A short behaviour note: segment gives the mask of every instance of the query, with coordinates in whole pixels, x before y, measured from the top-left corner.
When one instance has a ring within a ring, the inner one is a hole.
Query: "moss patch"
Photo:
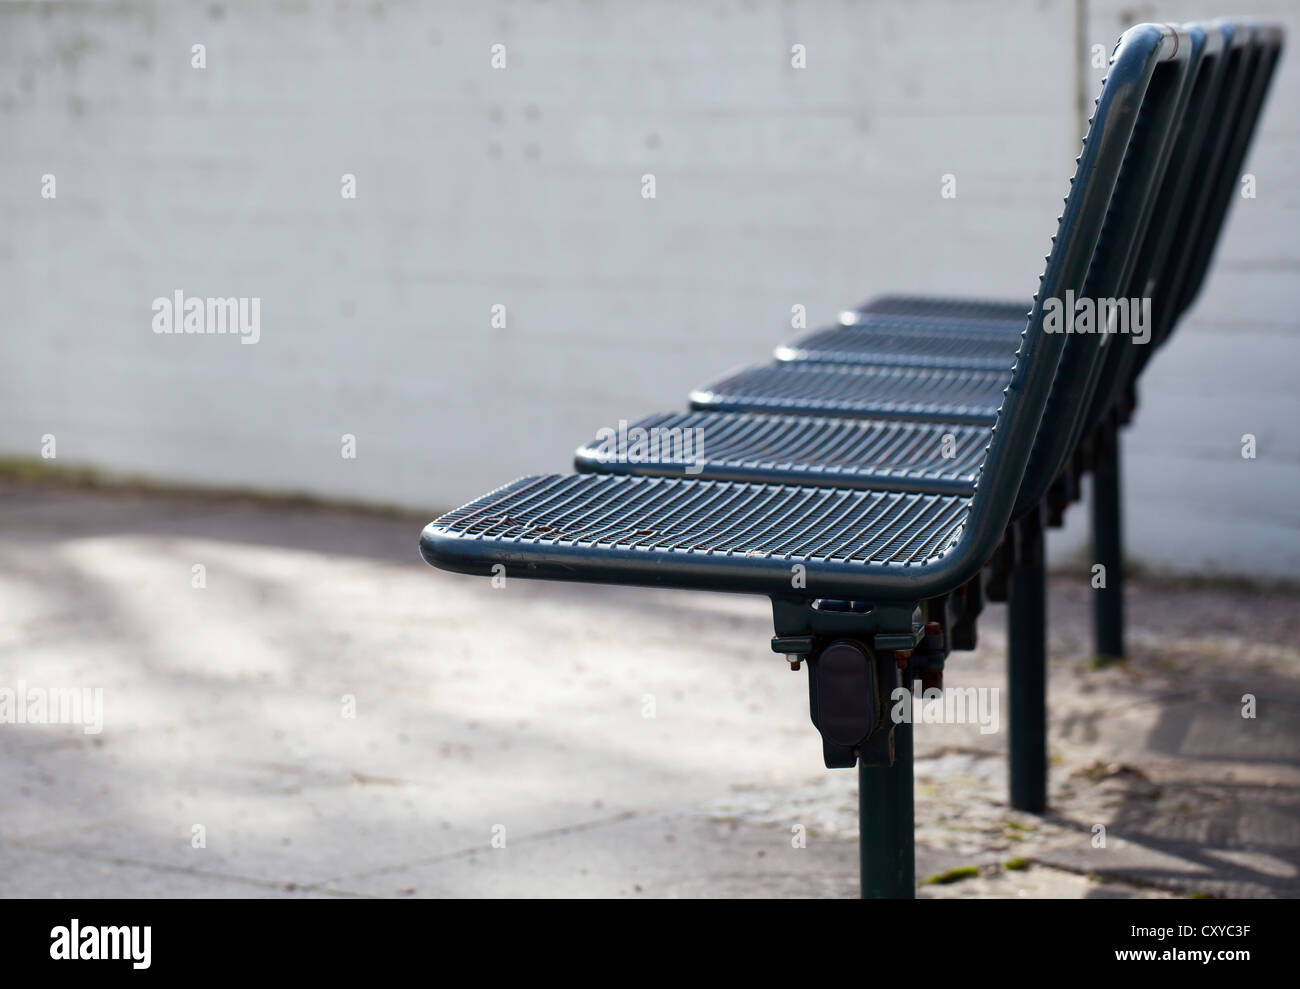
[[[921,885],[947,885],[967,879],[978,877],[980,873],[977,866],[959,866],[931,876],[924,881]]]

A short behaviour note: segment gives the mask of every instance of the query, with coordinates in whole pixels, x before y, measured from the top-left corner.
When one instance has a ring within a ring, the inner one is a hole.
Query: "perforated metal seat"
[[[1031,308],[1028,300],[1021,302],[1012,301],[896,295],[885,295],[873,299],[857,308],[856,313],[948,319],[980,319],[1019,324],[1015,327],[1017,331],[1022,328]]]
[[[649,415],[632,424],[621,441],[617,437],[593,440],[577,450],[574,466],[587,472],[784,484],[797,484],[971,495],[982,457],[991,437],[990,427],[921,422],[823,418],[698,411]]]
[[[865,367],[797,362],[747,367],[691,393],[691,407],[701,410],[810,414],[992,425],[996,419],[1003,392],[1011,377],[1011,366],[1002,371],[893,367]]]
[[[874,577],[882,570],[933,563],[958,541],[972,500],[962,496],[592,475],[523,477],[436,520],[425,528],[420,545],[426,560],[444,569],[487,576],[497,564],[522,577],[789,594],[793,566],[801,564],[806,587],[823,596],[850,598],[869,589],[881,591]]]
[[[834,326],[815,331],[775,348],[774,355],[778,361],[985,370],[1009,370],[1013,363],[1023,325],[991,324],[998,328],[990,330],[988,323],[922,323],[900,324],[897,320],[881,319],[848,326]]]

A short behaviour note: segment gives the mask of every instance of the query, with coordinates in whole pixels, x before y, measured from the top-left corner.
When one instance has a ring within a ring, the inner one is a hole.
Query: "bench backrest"
[[[1244,43],[1233,45],[1233,53],[1238,52],[1243,68],[1229,104],[1222,108],[1220,122],[1224,136],[1216,147],[1210,165],[1213,171],[1197,209],[1190,235],[1192,247],[1178,273],[1175,285],[1177,305],[1164,322],[1161,340],[1172,324],[1189,306],[1201,289],[1231,201],[1239,194],[1241,169],[1281,52],[1283,37],[1281,29],[1274,25],[1241,25],[1236,28],[1236,37],[1246,36]]]
[[[1211,255],[1222,231],[1228,204],[1236,193],[1240,169],[1281,50],[1282,34],[1280,27],[1222,20],[1201,26],[1208,36],[1205,72],[1192,99],[1202,106],[1195,114],[1189,109],[1190,132],[1181,135],[1171,168],[1177,170],[1164,223],[1157,224],[1146,279],[1136,278],[1133,294],[1151,298],[1154,326],[1148,345],[1118,347],[1108,356],[1108,369],[1093,398],[1087,418],[1088,428],[1098,425],[1109,410],[1129,405],[1135,381],[1151,355],[1168,337],[1202,285]],[[1216,47],[1213,38],[1216,33],[1223,39]]]
[[[1281,49],[1282,31],[1277,26],[1218,21],[1186,26],[1194,41],[1201,34],[1205,39],[1198,65],[1193,64],[1188,102],[1175,143],[1127,296],[1150,299],[1153,325],[1148,343],[1138,344],[1131,338],[1116,337],[1109,347],[1077,441],[1100,424],[1109,411],[1127,407],[1136,377],[1155,348],[1165,340],[1199,288],[1222,228],[1227,206],[1236,193],[1240,167],[1251,139]]]
[[[1200,42],[1201,52],[1191,68],[1187,104],[1178,129],[1165,176],[1157,195],[1153,221],[1148,227],[1125,296],[1151,300],[1151,322],[1156,323],[1177,304],[1171,289],[1175,267],[1190,251],[1190,245],[1178,242],[1176,234],[1180,221],[1194,205],[1194,198],[1203,196],[1210,177],[1204,163],[1221,127],[1220,107],[1243,69],[1240,59],[1230,61],[1226,56],[1236,32],[1233,25],[1187,25],[1194,45]],[[1134,337],[1114,339],[1105,347],[1104,364],[1084,418],[1084,431],[1090,431],[1109,410],[1124,400],[1139,348],[1154,346],[1155,327],[1148,326],[1149,339],[1139,344]]]
[[[1071,290],[1076,299],[1090,300],[1124,298],[1129,291],[1144,242],[1152,223],[1172,152],[1194,88],[1194,69],[1199,67],[1205,48],[1205,32],[1168,29],[1174,42],[1174,50],[1153,65],[1141,91],[1128,96],[1135,117],[1122,162],[1082,286]],[[1065,336],[1060,360],[1017,497],[1012,518],[1037,507],[1078,443],[1089,406],[1114,345],[1098,323],[1105,317],[1095,311],[1092,332],[1049,333],[1050,325],[1037,327],[1047,336]],[[1068,302],[1071,293],[1052,294],[1044,283],[1035,306],[1054,298],[1064,304],[1058,311],[1068,329],[1076,314]],[[1126,53],[1127,32],[1117,47],[1097,108],[1100,115],[1115,71],[1125,72],[1120,60]]]
[[[1098,425],[1109,410],[1127,402],[1133,382],[1154,347],[1165,338],[1200,286],[1231,198],[1236,194],[1238,174],[1281,48],[1282,30],[1273,26],[1219,21],[1184,26],[1190,40],[1188,71],[1161,179],[1149,204],[1145,229],[1136,241],[1118,297],[1151,301],[1150,340],[1138,345],[1134,337],[1099,334],[1090,347],[1066,348],[1014,514],[1033,509],[1085,436]],[[1090,271],[1085,296],[1104,296],[1109,283],[1104,247],[1112,232],[1109,220]],[[1061,421],[1060,408],[1074,408],[1077,395],[1087,396],[1070,429]],[[1140,222],[1115,227],[1126,236],[1137,232]],[[1079,354],[1089,348],[1097,351],[1095,363]],[[1090,366],[1091,379],[1081,370]]]
[[[990,558],[999,544],[1017,500],[1068,340],[1088,342],[1085,336],[1043,332],[1044,313],[1048,301],[1082,296],[1106,223],[1126,222],[1111,208],[1114,201],[1132,201],[1134,184],[1150,182],[1150,172],[1139,159],[1164,151],[1147,138],[1153,128],[1139,128],[1139,120],[1162,120],[1169,102],[1180,99],[1190,46],[1188,34],[1168,26],[1145,24],[1127,30],[1117,43],[1083,146],[1016,358],[977,481],[963,534],[949,552],[911,580],[919,588],[968,572]],[[1063,387],[1076,385],[1079,376],[1093,373],[1085,346],[1080,357],[1064,368]],[[1061,411],[1072,418],[1080,413],[1077,408]],[[1113,259],[1121,252],[1115,247],[1106,253]],[[1181,84],[1170,85],[1171,73]],[[1108,268],[1118,262],[1101,260]]]

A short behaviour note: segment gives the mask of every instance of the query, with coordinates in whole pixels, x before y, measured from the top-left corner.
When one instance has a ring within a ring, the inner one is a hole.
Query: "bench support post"
[[[1008,589],[1008,668],[1010,720],[1010,791],[1011,807],[1040,815],[1047,808],[1046,597],[1042,519],[1040,510],[1036,509],[1013,524],[1010,536],[1013,541],[1013,557]]]
[[[1124,577],[1123,573],[1119,431],[1111,426],[1100,430],[1096,448],[1093,477],[1092,530],[1095,563],[1103,566],[1104,586],[1094,589],[1095,654],[1099,661],[1120,660],[1124,655]]]
[[[894,764],[886,768],[859,763],[859,810],[861,893],[863,898],[911,899],[915,897],[913,772],[912,724],[901,723],[894,726]]]
[[[922,682],[940,677],[949,641],[941,620],[925,621],[923,603],[875,603],[822,599],[773,598],[773,651],[785,656],[795,671],[807,664],[811,720],[822,736],[823,759],[827,768],[859,768],[860,891],[863,898],[913,899],[915,895],[912,711],[900,704],[910,704],[913,674]],[[948,617],[957,607],[946,599],[929,603],[936,613]]]

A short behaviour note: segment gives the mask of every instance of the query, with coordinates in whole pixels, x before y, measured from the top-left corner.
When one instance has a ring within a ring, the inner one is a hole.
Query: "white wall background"
[[[434,509],[453,506],[522,473],[568,469],[572,448],[602,425],[683,404],[687,389],[788,337],[791,305],[806,304],[812,323],[882,290],[1030,297],[1078,149],[1080,86],[1092,100],[1101,76],[1079,58],[1133,22],[1249,12],[1277,18],[1300,40],[1300,11],[1284,0],[1196,3],[770,0],[432,3],[122,2],[0,4],[0,218],[0,456],[38,457],[43,434],[55,434],[59,460],[179,481],[300,491]],[[1257,175],[1259,199],[1238,201],[1201,302],[1146,376],[1139,421],[1126,439],[1129,546],[1136,557],[1183,570],[1300,576],[1300,322],[1295,314],[1300,231],[1300,75],[1294,51],[1284,60],[1247,168]],[[260,296],[263,337],[255,347],[227,337],[160,337],[150,330],[152,300],[179,289],[196,296]],[[1258,435],[1259,459],[1241,459],[1240,436]],[[1087,531],[1078,508],[1060,549]],[[358,458],[340,457],[341,434],[357,435]],[[957,175],[957,199],[939,197],[942,174]],[[57,200],[40,198],[41,175],[57,176]],[[342,174],[357,175],[358,198],[340,198]],[[489,48],[506,44],[508,68],[491,69]],[[791,45],[806,45],[807,69],[790,68]],[[640,197],[642,174],[656,174],[657,199]],[[491,306],[507,305],[507,329],[490,327]],[[207,68],[190,68],[192,44],[207,46]]]

